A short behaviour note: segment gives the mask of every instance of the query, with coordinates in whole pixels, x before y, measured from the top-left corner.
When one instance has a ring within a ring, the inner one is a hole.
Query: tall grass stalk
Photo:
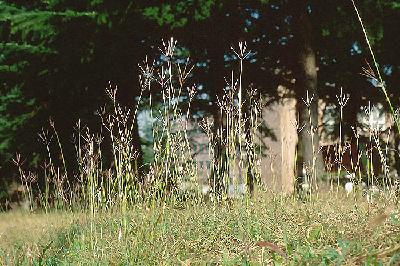
[[[305,99],[303,99],[304,104],[306,105],[309,119],[308,124],[309,122],[309,127],[308,132],[310,135],[311,139],[312,157],[312,161],[307,163],[311,164],[306,166],[309,170],[310,171],[306,171],[306,177],[308,174],[309,178],[310,179],[305,181],[308,182],[309,186],[309,193],[310,197],[311,197],[313,190],[318,191],[318,185],[317,183],[318,175],[316,167],[317,153],[316,149],[316,145],[320,145],[315,143],[315,138],[314,134],[318,133],[317,132],[318,126],[314,125],[311,107],[312,109],[312,103],[314,100],[314,95],[309,95],[309,91],[307,90]]]
[[[203,119],[201,126],[209,139],[209,154],[211,162],[211,171],[217,174],[212,174],[213,180],[210,180],[212,190],[212,196],[216,201],[237,196],[246,192],[253,193],[254,185],[255,180],[260,180],[260,162],[259,164],[260,155],[258,142],[260,138],[257,136],[260,126],[261,104],[257,97],[256,91],[250,88],[246,98],[244,98],[243,80],[243,67],[244,61],[250,53],[247,49],[247,45],[243,42],[239,42],[239,49],[236,51],[233,47],[232,49],[239,62],[239,72],[236,77],[234,72],[231,72],[230,81],[226,84],[224,94],[217,102],[221,116],[223,121],[215,134],[212,129],[214,121],[208,118]],[[219,142],[224,148],[224,153],[216,159],[215,148]]]
[[[186,86],[186,80],[191,74],[193,67],[189,65],[189,59],[181,64],[176,56],[177,44],[174,39],[170,39],[168,42],[164,42],[161,49],[162,55],[162,59],[157,64],[150,65],[146,60],[144,65],[141,66],[142,74],[142,86],[143,90],[152,91],[153,86],[161,92],[162,102],[158,107],[153,105],[153,97],[150,93],[150,113],[153,126],[152,132],[153,136],[153,145],[155,153],[154,160],[150,167],[150,173],[148,183],[150,189],[151,199],[157,199],[166,200],[168,196],[178,195],[181,191],[180,188],[189,184],[195,184],[197,176],[194,160],[193,161],[191,148],[189,144],[188,128],[190,113],[190,105],[196,92],[195,86]],[[185,112],[182,106],[182,99],[188,99],[188,107]],[[158,115],[154,115],[153,109],[159,110]]]
[[[343,149],[342,130],[343,114],[343,110],[347,103],[349,99],[349,97],[348,96],[343,94],[343,90],[341,87],[340,91],[340,95],[336,95],[340,110],[339,123],[339,134],[338,153],[338,161],[337,182],[337,189],[339,189],[340,183],[340,177],[342,170],[343,153],[344,153]]]
[[[385,97],[390,109],[391,113],[392,114],[394,118],[396,117],[395,111],[393,107],[392,103],[388,95],[386,86],[381,74],[380,68],[374,52],[371,45],[368,35],[361,16],[356,4],[354,0],[351,0],[358,19],[360,23],[370,54],[371,54],[374,65],[375,70],[377,74],[377,78],[374,71],[370,72],[368,70],[365,74],[369,76],[371,78],[376,81],[377,85],[377,87],[380,87]],[[394,119],[395,125],[396,123],[397,132],[400,133],[400,121],[398,121],[398,119]]]

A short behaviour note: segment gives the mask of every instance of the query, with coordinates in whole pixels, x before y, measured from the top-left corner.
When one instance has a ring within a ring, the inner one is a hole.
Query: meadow
[[[89,216],[87,212],[44,212],[26,213],[17,211],[1,214],[0,225],[0,262],[5,265],[398,265],[400,257],[400,221],[398,204],[381,196],[374,196],[373,201],[368,202],[362,195],[354,194],[348,197],[343,193],[336,194],[327,192],[317,196],[311,201],[301,201],[289,196],[274,195],[267,191],[257,191],[257,196],[252,199],[246,198],[229,201],[220,204],[184,202],[172,202],[155,206],[137,205],[122,217],[121,212],[100,212]]]
[[[43,167],[37,173],[27,169],[23,158],[18,153],[13,160],[21,180],[20,192],[24,198],[19,209],[7,205],[7,212],[0,213],[0,264],[5,265],[400,265],[400,231],[399,180],[391,171],[395,162],[389,153],[393,151],[391,137],[400,129],[398,111],[393,107],[360,16],[358,16],[374,63],[363,74],[380,86],[389,107],[390,127],[385,133],[370,123],[363,137],[354,129],[355,149],[361,154],[351,163],[352,169],[344,168],[343,158],[346,151],[352,150],[342,133],[343,110],[349,98],[340,91],[338,97],[340,134],[335,144],[335,162],[338,168],[326,173],[318,172],[317,158],[320,154],[317,125],[313,125],[311,110],[313,95],[307,94],[305,98],[309,121],[299,129],[309,132],[311,157],[301,180],[296,177],[292,180],[295,187],[288,193],[278,192],[264,185],[259,168],[263,155],[258,135],[261,126],[263,99],[254,91],[242,87],[243,62],[250,53],[245,42],[239,42],[239,48],[232,49],[239,62],[239,72],[232,72],[223,97],[217,101],[222,122],[218,124],[205,116],[199,125],[208,139],[210,170],[206,180],[199,181],[199,172],[191,150],[188,121],[191,117],[191,105],[198,88],[185,84],[194,67],[188,61],[176,57],[176,41],[172,38],[162,44],[160,61],[151,63],[146,59],[141,66],[139,103],[145,100],[150,113],[153,158],[151,162],[139,166],[133,133],[139,110],[139,105],[132,109],[120,105],[117,99],[118,89],[110,84],[106,91],[111,102],[97,112],[101,121],[102,135],[94,133],[79,120],[76,125],[73,140],[76,156],[77,171],[71,174],[63,152],[64,148],[55,123],[50,120],[49,129],[43,129],[39,136],[47,152]],[[245,191],[230,193],[231,184],[237,186],[244,185]],[[373,168],[377,157],[381,171]],[[373,115],[369,108],[365,115]],[[150,94],[156,89],[157,95]]]

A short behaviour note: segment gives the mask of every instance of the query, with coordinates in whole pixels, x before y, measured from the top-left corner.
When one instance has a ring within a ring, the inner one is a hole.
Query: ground
[[[388,264],[400,265],[400,228],[399,207],[395,199],[375,197],[372,202],[361,195],[352,194],[347,197],[344,193],[328,192],[313,196],[313,199],[301,200],[292,196],[275,195],[267,191],[258,191],[253,199],[238,199],[219,204],[208,203],[178,202],[167,204],[149,206],[135,205],[124,216],[119,211],[90,214],[80,212],[54,211],[46,214],[38,211],[30,214],[17,211],[0,214],[0,263],[14,265],[28,264],[43,265],[174,265],[269,265],[273,264],[290,265],[357,265],[361,264],[370,265]]]

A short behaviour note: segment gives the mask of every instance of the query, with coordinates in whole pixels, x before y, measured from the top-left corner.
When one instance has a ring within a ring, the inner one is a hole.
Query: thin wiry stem
[[[371,45],[367,32],[360,14],[354,0],[351,0],[356,13],[362,29],[366,41],[371,55],[374,63],[374,66],[376,70],[378,76],[377,80],[375,76],[374,79],[378,81],[379,86],[384,94],[387,102],[389,105],[390,110],[393,116],[395,116],[395,112],[390,99],[388,96],[387,91],[384,80],[383,80],[376,57]],[[396,119],[395,122],[398,131],[400,134],[400,125],[399,123]]]

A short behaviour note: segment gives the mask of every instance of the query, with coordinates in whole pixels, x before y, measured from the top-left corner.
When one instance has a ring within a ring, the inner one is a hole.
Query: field
[[[95,213],[91,215],[86,213],[58,212],[29,214],[18,211],[0,214],[0,263],[7,265],[94,265],[248,265],[342,265],[397,265],[400,261],[400,231],[399,208],[396,203],[378,196],[368,201],[360,195],[353,194],[349,195],[326,192],[306,201],[290,197],[277,196],[267,191],[258,191],[254,199],[236,199],[219,204],[207,203],[178,202],[156,206],[132,206],[125,216],[117,212]]]
[[[261,1],[255,6],[249,1],[174,1],[166,5],[161,1],[154,7],[128,1],[86,1],[88,6],[71,4],[80,1],[36,1],[20,5],[8,0],[0,0],[1,34],[7,40],[2,47],[6,52],[0,56],[0,73],[8,73],[0,93],[0,265],[396,265],[400,265],[400,136],[400,97],[396,91],[400,70],[396,39],[386,37],[400,35],[387,27],[398,28],[400,1],[351,1],[321,4],[317,1]],[[172,37],[156,45],[158,38],[170,35],[169,30],[184,40],[180,44]],[[147,58],[145,52],[153,52],[157,46],[160,53]],[[286,108],[272,110],[275,103]],[[139,74],[136,83],[129,76]],[[98,91],[106,85],[105,96]],[[273,140],[278,145],[270,145],[266,140]]]

